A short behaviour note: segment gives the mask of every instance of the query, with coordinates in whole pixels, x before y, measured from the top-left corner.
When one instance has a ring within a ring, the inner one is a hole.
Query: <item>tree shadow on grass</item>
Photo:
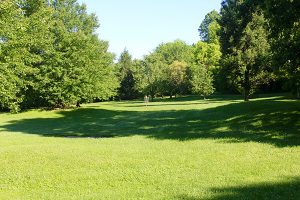
[[[155,102],[174,102],[191,101],[204,100],[204,97],[197,95],[191,95],[187,96],[181,96],[174,98],[168,98],[170,97],[162,98],[157,98],[152,101]],[[220,101],[229,100],[238,100],[243,99],[243,96],[241,95],[226,95],[222,94],[224,95],[211,95],[207,97],[206,96],[206,100]]]
[[[206,199],[209,200],[265,200],[299,200],[300,182],[300,176],[295,178],[289,178],[292,180],[276,183],[266,183],[250,185],[222,188],[214,188],[210,190],[215,194],[212,198]],[[186,195],[180,195],[174,199],[193,200],[200,200],[201,198],[194,197]]]
[[[176,102],[172,103],[154,104],[151,102],[146,105],[149,107],[153,107],[170,106],[187,106],[196,105],[194,106],[208,104],[212,103],[208,101],[205,101],[201,102],[192,102],[180,103]],[[123,106],[122,104],[122,107],[134,108],[145,107],[145,103],[139,103],[141,104],[129,105],[125,105]]]
[[[271,144],[279,147],[294,146],[300,145],[300,101],[281,101],[274,99],[260,100],[249,102],[232,103],[227,105],[201,110],[175,110],[153,111],[130,111],[108,110],[92,108],[84,108],[68,111],[58,111],[62,116],[58,118],[39,118],[11,121],[7,124],[0,127],[0,129],[7,131],[58,137],[120,137],[136,135],[144,135],[150,138],[159,139],[189,140],[198,139],[223,139],[222,142],[247,142],[251,141]]]

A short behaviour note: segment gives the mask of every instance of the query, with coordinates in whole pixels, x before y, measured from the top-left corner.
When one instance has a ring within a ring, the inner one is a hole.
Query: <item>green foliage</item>
[[[221,45],[220,44],[220,38],[219,34],[221,27],[217,21],[213,21],[213,22],[209,24],[208,31],[208,38],[207,42],[211,44]]]
[[[28,20],[24,18],[22,14],[22,10],[18,8],[13,0],[6,0],[1,2],[0,7],[0,107],[12,109],[13,111],[17,111],[19,102],[21,102],[23,98],[22,94],[20,94],[21,90],[25,88],[25,82],[24,77],[26,73],[31,73],[31,69],[25,64],[25,59],[29,54],[26,44],[29,42],[26,36],[26,32],[28,28]]]
[[[200,25],[198,30],[202,41],[207,42],[216,42],[216,36],[215,34],[219,28],[218,21],[220,18],[220,14],[215,10],[213,10],[205,16],[205,18]]]
[[[141,75],[138,81],[138,86],[141,90],[143,93],[151,95],[153,97],[158,94],[161,94],[161,91],[163,91],[163,85],[162,83],[165,77],[164,74],[165,71],[168,66],[164,61],[163,63],[163,56],[156,52],[154,52],[149,55],[148,55],[144,58],[144,62],[140,65],[139,72]]]
[[[264,83],[268,83],[272,77],[271,71],[269,63],[270,47],[267,38],[266,23],[263,15],[257,12],[255,12],[252,17],[252,21],[249,22],[246,27],[241,38],[239,46],[234,50],[239,68],[237,74],[242,74],[245,76],[241,76],[242,85],[246,93],[249,93],[245,95],[251,95],[255,91],[256,87]]]
[[[216,88],[220,88],[219,84],[221,85],[219,80],[220,68],[219,64],[222,54],[220,50],[220,31],[221,27],[219,23],[220,19],[220,14],[214,10],[207,14],[201,24],[198,30],[200,34],[202,41],[197,43],[194,50],[194,67],[192,68],[192,72],[191,83],[193,87],[193,93],[198,94],[205,96],[213,93]]]
[[[136,98],[139,96],[138,92],[136,88],[136,81],[134,75],[134,66],[131,55],[130,56],[129,52],[125,49],[120,56],[117,66],[119,72],[118,75],[120,82],[120,87],[118,93],[119,98],[122,99],[127,100],[131,100]]]
[[[192,47],[188,45],[183,41],[179,40],[174,40],[176,41],[163,44],[165,43],[160,44],[155,50],[156,53],[161,55],[162,56],[162,60],[165,64],[170,65],[176,60],[182,62],[191,63],[193,58],[192,53]]]
[[[127,71],[127,72],[122,80],[120,84],[119,93],[119,98],[125,100],[130,100],[134,99],[138,97],[138,93],[135,89],[135,82],[133,74],[131,71]]]
[[[295,0],[294,1],[278,0],[264,0],[262,2],[266,17],[270,20],[269,27],[271,34],[270,36],[272,43],[271,42],[273,53],[273,63],[276,68],[282,76],[288,80],[291,84],[292,91],[296,94],[297,98],[300,98],[300,54],[299,56],[300,48],[300,2]]]
[[[193,93],[204,96],[204,97],[213,93],[214,92],[213,79],[213,73],[217,74],[219,67],[219,61],[221,56],[220,47],[218,44],[210,43],[200,41],[195,45],[194,50],[194,58],[195,62],[194,65],[191,70],[192,77],[191,78],[191,84],[193,88]]]
[[[11,0],[6,0],[1,2],[0,13],[0,32],[1,44],[0,59],[1,69],[0,73],[1,83],[0,105],[4,108],[14,107],[14,109],[21,105],[24,108],[45,106],[54,107],[64,107],[81,102],[89,102],[97,99],[104,100],[109,98],[115,95],[118,82],[113,71],[113,55],[107,52],[108,48],[108,43],[98,39],[95,31],[98,26],[97,18],[93,14],[89,15],[86,10],[86,6],[78,4],[76,0],[54,1],[50,1],[46,2],[41,0],[37,1],[27,0],[23,1]]]
[[[132,62],[132,72],[134,79],[135,82],[134,89],[137,93],[141,95],[143,94],[147,94],[147,92],[145,90],[145,89],[147,86],[146,76],[145,69],[146,71],[145,64],[144,60],[136,59],[135,58]]]
[[[113,63],[114,55],[108,52],[108,42],[100,40],[95,32],[99,25],[98,20],[95,14],[88,14],[86,5],[80,4],[75,0],[2,0],[0,6],[0,109],[10,110],[15,113],[21,109],[36,107],[66,107],[85,102],[92,102],[98,100],[106,100],[117,96],[122,99],[133,99],[145,94],[158,96],[196,93],[205,96],[210,94],[215,90],[229,89],[233,91],[244,92],[246,101],[262,85],[266,85],[274,79],[273,68],[277,69],[277,76],[282,82],[286,82],[291,85],[295,93],[300,97],[300,85],[299,36],[299,5],[298,1],[270,0],[261,1],[255,0],[223,0],[221,12],[213,11],[207,14],[199,27],[199,31],[202,41],[192,46],[180,40],[161,44],[151,53],[142,60],[133,60],[126,49],[122,54],[117,65]]]
[[[129,70],[130,71],[131,71],[133,67],[133,64],[132,57],[129,53],[127,49],[123,49],[125,50],[121,53],[119,60],[118,59],[117,70],[119,71],[119,75],[118,75],[121,81],[127,74]]]
[[[194,61],[198,64],[204,65],[207,68],[211,71],[217,71],[219,66],[220,59],[222,55],[220,51],[220,46],[217,44],[212,43],[212,44],[200,41],[195,45],[194,50]]]
[[[268,38],[267,23],[261,10],[252,3],[247,1],[225,1],[223,5],[221,13],[221,39],[223,58],[223,68],[227,68],[225,76],[232,81],[231,86],[236,88],[240,91],[244,90],[245,100],[249,100],[250,96],[258,86],[269,81],[272,77],[269,60],[270,54],[270,48]]]
[[[199,95],[203,96],[204,98],[209,95],[213,94],[214,90],[215,90],[213,86],[213,80],[211,72],[204,66],[202,65],[197,65],[193,67],[192,72],[192,77],[191,81],[193,93]]]
[[[176,97],[176,94],[184,94],[185,90],[187,90],[186,85],[187,87],[188,82],[187,78],[187,63],[175,60],[167,69],[166,75],[167,75],[166,83],[165,92],[169,93],[171,98],[173,95],[173,93]]]
[[[54,15],[56,19],[55,24],[51,29],[55,37],[53,55],[46,61],[50,63],[43,70],[41,78],[44,80],[38,89],[51,106],[66,106],[80,102],[92,101],[96,99],[107,99],[113,95],[115,95],[115,91],[118,84],[113,82],[117,81],[112,72],[113,56],[107,52],[108,46],[107,42],[99,40],[93,31],[98,27],[97,20],[94,15],[88,15],[84,5],[80,5],[75,1],[58,1],[55,5]]]
[[[168,95],[185,94],[189,93],[190,87],[189,82],[187,81],[189,69],[193,61],[193,50],[192,46],[188,45],[184,42],[179,40],[175,40],[174,42],[170,42],[165,44],[160,44],[155,50],[155,51],[145,57],[144,61],[140,68],[140,74],[144,74],[143,79],[141,75],[138,82],[139,88],[142,88],[142,91],[152,96],[159,95]]]

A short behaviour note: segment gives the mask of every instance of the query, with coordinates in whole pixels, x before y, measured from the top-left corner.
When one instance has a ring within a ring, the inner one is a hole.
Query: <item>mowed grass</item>
[[[14,115],[10,114],[0,114],[0,199],[187,199],[191,200],[198,199],[219,200],[232,199],[300,199],[300,102],[282,97],[260,98],[247,103],[234,96],[226,97],[214,97],[208,100],[192,97],[152,102],[146,107],[142,101],[120,102],[108,102],[84,105],[81,109],[49,111],[34,110]]]

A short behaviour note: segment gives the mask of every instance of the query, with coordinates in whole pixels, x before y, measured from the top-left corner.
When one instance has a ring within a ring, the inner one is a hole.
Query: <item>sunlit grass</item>
[[[147,106],[141,101],[117,102],[108,102],[84,105],[81,109],[60,111],[30,111],[14,115],[8,114],[0,114],[0,199],[297,199],[300,189],[300,102],[279,97],[258,99],[245,103],[234,96],[225,98],[213,98],[205,101],[196,97],[183,98],[171,101],[163,100],[152,102]]]

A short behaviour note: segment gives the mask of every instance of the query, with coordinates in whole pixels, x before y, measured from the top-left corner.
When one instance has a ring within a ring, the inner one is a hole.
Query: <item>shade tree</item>
[[[95,32],[99,25],[97,18],[94,14],[88,14],[85,5],[80,4],[75,0],[63,0],[47,1],[39,0],[35,1],[29,0],[5,0],[1,2],[0,25],[1,50],[0,55],[1,71],[0,75],[2,92],[0,96],[0,103],[3,108],[8,108],[12,110],[12,105],[17,110],[20,105],[23,108],[44,106],[51,107],[64,107],[81,102],[89,102],[98,99],[107,99],[115,95],[118,82],[113,71],[113,55],[108,52],[108,42],[99,39]]]
[[[221,27],[221,37],[220,39],[222,48],[223,58],[222,67],[227,69],[225,75],[231,82],[231,87],[235,87],[238,91],[243,92],[245,101],[249,101],[250,95],[254,92],[258,85],[268,82],[272,77],[270,62],[270,47],[268,37],[267,22],[261,9],[251,1],[229,1],[223,1],[221,12],[221,17],[220,21]]]

